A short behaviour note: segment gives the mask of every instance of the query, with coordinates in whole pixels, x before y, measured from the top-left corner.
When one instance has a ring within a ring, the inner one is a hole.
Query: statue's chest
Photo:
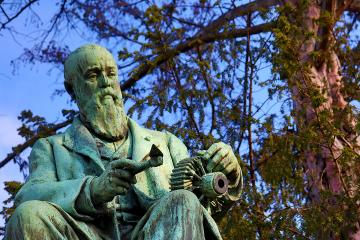
[[[110,142],[104,142],[98,139],[96,139],[96,145],[100,154],[101,159],[103,164],[105,168],[110,162],[119,159],[125,159],[123,158],[131,159],[132,155],[132,145],[130,140],[128,138],[126,141],[119,143],[114,142],[108,143]]]

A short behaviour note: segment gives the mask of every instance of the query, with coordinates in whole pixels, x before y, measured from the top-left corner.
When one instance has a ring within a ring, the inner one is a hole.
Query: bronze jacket
[[[93,137],[87,129],[77,117],[71,126],[63,133],[38,140],[34,146],[29,158],[30,168],[30,176],[15,198],[15,206],[29,200],[41,200],[51,202],[59,206],[65,211],[74,217],[83,220],[92,220],[92,215],[98,214],[98,210],[92,207],[90,200],[88,203],[88,214],[85,215],[77,211],[75,207],[75,202],[81,191],[86,188],[86,184],[91,177],[100,175],[104,169],[104,167]],[[132,159],[135,161],[141,161],[150,151],[152,143],[159,147],[163,154],[163,165],[155,168],[151,168],[136,175],[137,181],[134,187],[139,199],[141,205],[146,206],[169,191],[169,178],[174,165],[179,161],[189,156],[186,146],[176,137],[170,133],[164,133],[143,128],[139,126],[136,122],[129,118],[128,123],[132,139]]]

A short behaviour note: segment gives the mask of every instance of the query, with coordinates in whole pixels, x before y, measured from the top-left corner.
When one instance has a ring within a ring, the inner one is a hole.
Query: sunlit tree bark
[[[304,151],[305,167],[309,197],[312,203],[322,204],[322,192],[327,191],[335,195],[344,195],[351,199],[358,195],[358,187],[359,153],[360,139],[356,130],[357,120],[352,112],[351,108],[344,95],[340,61],[335,51],[335,39],[333,33],[336,23],[345,10],[350,7],[351,2],[333,1],[311,1],[303,7],[298,1],[289,2],[293,7],[303,9],[301,27],[305,37],[297,40],[299,46],[297,58],[299,66],[288,79],[294,103],[296,113],[295,118],[299,132],[308,131],[315,135],[314,140],[309,142],[308,149]],[[360,239],[360,234],[358,220],[355,220],[353,228],[347,233],[350,239]],[[339,233],[330,233],[330,235],[319,235],[325,238],[341,239]],[[349,206],[342,205],[344,210]],[[349,211],[357,211],[355,208]],[[332,202],[328,199],[324,201]]]

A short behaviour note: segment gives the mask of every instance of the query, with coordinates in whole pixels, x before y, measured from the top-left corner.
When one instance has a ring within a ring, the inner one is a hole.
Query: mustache
[[[100,100],[103,100],[105,96],[106,96],[110,95],[113,99],[113,100],[117,102],[121,100],[122,99],[120,95],[115,92],[115,90],[109,87],[107,87],[109,88],[101,89],[96,93],[96,97]]]

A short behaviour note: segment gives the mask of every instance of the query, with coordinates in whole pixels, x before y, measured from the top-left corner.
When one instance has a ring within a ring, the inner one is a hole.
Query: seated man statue
[[[81,47],[71,53],[64,64],[65,88],[78,105],[80,114],[74,120],[71,126],[63,133],[38,140],[34,146],[29,158],[30,174],[26,182],[17,194],[15,200],[16,209],[7,224],[5,239],[13,240],[22,239],[86,239],[90,240],[111,239],[152,239],[156,240],[167,239],[221,239],[220,233],[213,219],[197,198],[195,194],[187,190],[170,191],[169,179],[175,164],[181,160],[189,157],[187,149],[179,139],[170,133],[150,130],[141,127],[125,115],[121,90],[119,85],[117,64],[109,51],[97,45],[89,44]],[[221,172],[229,179],[229,191],[235,194],[227,194],[227,202],[236,201],[241,187],[240,179],[241,171],[237,160],[231,148],[223,143],[214,143],[204,154],[208,161],[205,167],[210,172],[214,170]],[[153,144],[162,152],[163,164],[135,174],[129,167],[129,162],[146,162]]]

